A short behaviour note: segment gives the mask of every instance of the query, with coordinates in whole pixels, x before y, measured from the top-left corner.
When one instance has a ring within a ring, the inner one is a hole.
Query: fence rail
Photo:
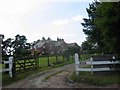
[[[95,61],[97,60],[93,61],[93,57],[89,60],[91,61],[85,62],[80,62],[78,56],[78,54],[75,54],[75,64],[76,70],[76,74],[79,75],[79,72],[82,71],[90,71],[93,75],[93,72],[104,71],[111,71],[120,70],[119,68],[112,67],[113,64],[113,66],[118,64],[119,66],[120,62],[119,60],[115,60],[115,57],[114,59],[113,57],[114,60],[112,61],[105,60],[107,61],[104,60],[103,62],[103,60],[99,61]],[[82,65],[81,64],[91,65],[91,68],[83,68],[79,67]],[[102,66],[98,68],[99,67],[94,68],[96,67],[93,68],[93,65],[94,67],[95,65]],[[102,65],[107,65],[107,67],[103,67]]]
[[[13,64],[14,69],[13,67],[13,73],[16,74],[28,71],[33,69],[37,69],[38,67],[38,59],[37,58],[39,57],[27,57],[23,58],[18,58],[14,59]]]
[[[9,71],[9,76],[11,77],[16,76],[14,75],[22,72],[25,72],[32,69],[36,69],[38,66],[38,62],[37,57],[25,58],[23,58],[13,59],[13,57],[9,57],[8,60],[6,59],[8,61],[2,61],[2,65],[3,63],[6,67],[6,64],[8,64],[10,65],[6,68],[2,68],[1,67],[0,72],[4,72]]]
[[[100,65],[105,64],[118,64],[120,62],[116,61],[93,61],[92,63],[90,62],[86,62],[86,64],[91,65],[91,64],[94,65],[98,65],[102,64]]]
[[[116,69],[104,68],[92,68],[94,69],[88,68],[79,68],[75,70],[80,71],[114,71]]]

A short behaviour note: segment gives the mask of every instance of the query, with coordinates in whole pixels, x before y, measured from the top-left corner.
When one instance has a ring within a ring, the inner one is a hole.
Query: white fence
[[[9,64],[9,68],[0,69],[0,73],[1,72],[9,71],[9,76],[12,77],[13,76],[12,73],[13,61],[13,57],[9,57],[8,61],[4,61],[3,63],[5,64]]]
[[[93,75],[93,72],[100,71],[115,71],[115,69],[114,68],[106,67],[102,68],[104,67],[97,68],[93,68],[93,65],[110,65],[115,64],[113,65],[117,64],[120,64],[120,62],[116,60],[117,61],[93,61],[93,58],[90,58],[90,61],[86,62],[80,62],[79,59],[77,52],[75,55],[75,62],[76,74],[79,75],[79,72],[82,71],[90,71]],[[92,66],[90,67],[92,68],[82,68],[80,67],[81,63],[84,64]],[[113,59],[115,59],[114,56]]]

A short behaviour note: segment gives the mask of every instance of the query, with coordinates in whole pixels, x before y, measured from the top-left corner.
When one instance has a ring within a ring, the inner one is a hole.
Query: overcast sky
[[[0,33],[5,35],[6,38],[14,38],[16,34],[25,35],[28,40],[28,42],[32,42],[37,40],[38,39],[42,39],[43,35],[46,39],[49,37],[54,40],[58,39],[57,38],[57,37],[62,38],[68,43],[73,43],[75,42],[79,44],[79,45],[84,41],[86,36],[85,35],[82,30],[83,28],[80,23],[83,22],[83,18],[86,18],[87,16],[86,8],[87,8],[92,1],[93,0],[56,0],[50,1],[44,0],[44,2],[41,0],[0,0]]]

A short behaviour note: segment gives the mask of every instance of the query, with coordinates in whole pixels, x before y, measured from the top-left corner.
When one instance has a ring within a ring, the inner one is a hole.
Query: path
[[[66,65],[58,68],[53,69],[38,73],[34,75],[30,76],[25,79],[21,80],[17,82],[15,82],[7,86],[2,87],[5,88],[101,88],[101,87],[89,85],[84,84],[84,83],[79,84],[75,83],[77,84],[72,84],[68,83],[68,78],[71,73],[75,70],[75,65],[73,64],[68,64],[70,65]],[[58,71],[63,71],[60,73],[50,77],[49,79],[45,80],[44,81],[45,77],[46,77],[53,74],[57,72],[60,72]],[[111,88],[111,87],[115,88],[118,87],[116,84],[115,85],[107,86],[105,87],[107,88]]]
[[[67,86],[63,84],[65,84],[65,80],[66,76],[67,75],[74,71],[75,70],[74,65],[75,64],[71,64],[61,67],[53,69],[38,73],[34,75],[30,76],[23,80],[21,80],[17,82],[15,82],[7,86],[2,87],[5,88],[45,88],[52,87],[56,87],[56,84],[58,88],[61,87],[62,84],[62,87],[69,87],[69,85]],[[60,73],[54,76],[53,76],[47,80],[45,81],[43,81],[45,77],[46,77],[54,73],[58,72],[60,71],[64,71]]]

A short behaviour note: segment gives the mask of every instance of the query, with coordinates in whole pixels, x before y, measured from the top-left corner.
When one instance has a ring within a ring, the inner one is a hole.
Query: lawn
[[[57,56],[57,62],[56,60],[56,56],[49,56],[49,64],[52,65],[53,65],[64,62],[63,57],[61,56]],[[39,64],[40,69],[41,68],[46,67],[48,67],[48,57],[47,57],[43,56],[45,57],[40,57],[37,59]],[[20,63],[24,63],[24,60],[19,60],[18,62]],[[25,65],[30,65],[30,63],[29,63]],[[33,59],[29,60],[32,61],[33,61]],[[25,61],[28,62],[30,61]],[[21,65],[16,65],[19,66]],[[71,58],[71,57],[70,56],[70,58]]]
[[[0,64],[0,70],[2,68],[2,64]]]
[[[61,63],[64,62],[63,57],[61,56],[57,56],[57,62],[56,60],[56,56],[50,56],[49,59],[49,63],[50,65],[54,65],[61,62]],[[47,67],[48,65],[48,57],[40,57],[39,60],[39,66],[42,67]]]

